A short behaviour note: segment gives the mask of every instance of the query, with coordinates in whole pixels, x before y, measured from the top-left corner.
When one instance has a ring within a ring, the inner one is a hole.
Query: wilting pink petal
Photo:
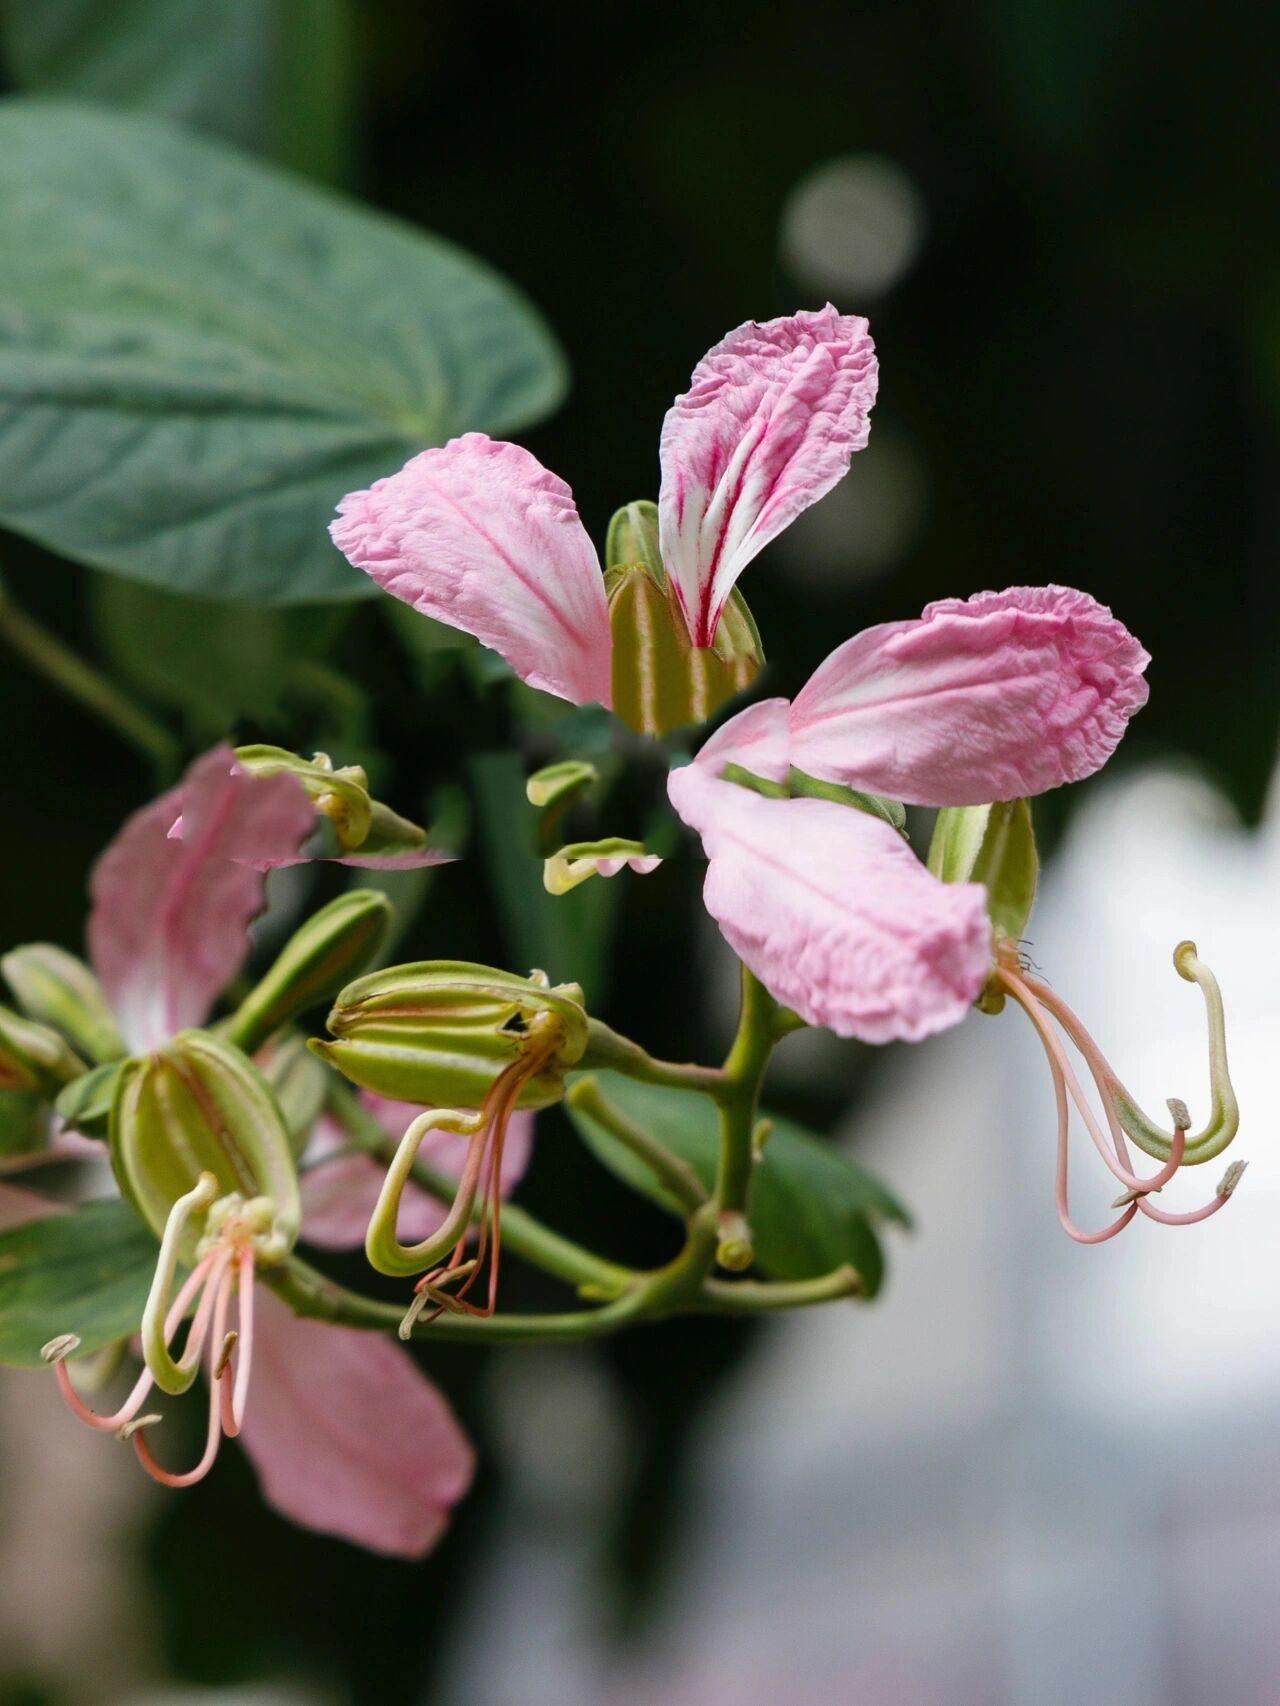
[[[387,1169],[367,1154],[339,1154],[349,1141],[339,1124],[327,1116],[318,1122],[306,1149],[307,1168],[300,1177],[304,1239],[320,1248],[337,1249],[361,1248]],[[431,1195],[410,1182],[403,1193],[398,1221],[399,1240],[409,1244],[421,1241],[438,1229],[447,1209]],[[500,1183],[504,1198],[514,1189],[526,1170],[531,1152],[533,1115],[521,1110],[510,1117],[503,1154]],[[420,1152],[422,1159],[454,1179],[460,1176],[464,1164],[467,1139],[440,1130],[427,1135]],[[422,1110],[416,1106],[366,1094],[362,1098],[393,1138],[398,1139]]]
[[[847,471],[852,454],[866,445],[877,384],[877,365],[865,318],[839,315],[831,306],[760,324],[749,322],[730,332],[696,367],[688,392],[677,399],[665,418],[661,440],[660,544],[696,646],[711,646],[724,604],[743,567],[802,511],[827,493]]]
[[[703,745],[694,762],[708,776],[720,777],[727,765],[734,764],[762,778],[777,783],[787,783],[791,764],[790,745],[789,704],[784,698],[773,698],[749,706],[732,717]]]
[[[602,576],[595,550],[580,521],[568,486],[520,447],[473,432],[413,457],[400,472],[344,498],[330,533],[341,551],[385,590],[426,615],[468,632],[499,653],[525,682],[572,701],[611,703],[611,634]]]
[[[810,774],[921,805],[961,805],[1033,795],[1089,775],[1106,763],[1131,717],[1146,702],[1148,654],[1108,609],[1084,593],[1050,585],[932,603],[920,619],[870,628],[830,654],[795,700],[791,716],[792,762]]]
[[[473,1452],[444,1398],[393,1339],[296,1317],[264,1287],[257,1288],[253,1376],[241,1438],[270,1505],[297,1523],[383,1554],[420,1558],[442,1536],[453,1506],[467,1490],[473,1474]]]
[[[288,857],[314,828],[315,811],[299,782],[286,775],[255,778],[239,768],[230,747],[219,746],[195,761],[178,787],[134,814],[95,865],[90,884],[93,905],[88,927],[89,954],[131,1049],[150,1050],[181,1029],[204,1022],[215,999],[239,970],[249,950],[248,923],[263,909],[264,877],[244,860]],[[177,818],[182,820],[181,836],[170,835]]]
[[[709,861],[704,902],[736,953],[777,999],[813,1024],[872,1043],[921,1039],[962,1019],[988,977],[992,949],[983,888],[975,884],[943,885],[930,875],[895,830],[881,820],[844,805],[809,798],[770,800],[730,782],[715,781],[694,765],[670,774],[669,793],[678,813],[700,832]]]

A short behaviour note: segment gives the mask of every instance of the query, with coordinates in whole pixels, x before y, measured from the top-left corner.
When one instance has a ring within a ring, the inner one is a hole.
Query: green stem
[[[707,1202],[708,1194],[693,1168],[625,1116],[603,1093],[594,1076],[577,1081],[566,1094],[566,1101],[572,1108],[588,1115],[635,1155],[678,1202],[687,1214],[694,1212]]]
[[[685,1063],[675,1063],[654,1059],[640,1045],[616,1032],[599,1020],[592,1018],[588,1020],[589,1037],[586,1051],[577,1065],[578,1069],[588,1071],[607,1070],[660,1086],[691,1091],[719,1099],[725,1090],[725,1075],[720,1069]]]
[[[0,637],[29,665],[70,698],[78,702],[152,761],[159,781],[168,782],[177,771],[180,754],[179,742],[165,727],[142,710],[106,678],[15,605],[4,586],[0,582]]]
[[[737,1315],[758,1314],[812,1306],[841,1298],[857,1296],[862,1290],[862,1279],[853,1267],[845,1265],[826,1274],[802,1281],[784,1282],[724,1281],[709,1279],[704,1282],[699,1298],[701,1307],[716,1313]]]
[[[743,965],[741,1009],[737,1034],[724,1066],[726,1088],[719,1098],[720,1138],[714,1201],[722,1238],[717,1258],[721,1265],[737,1272],[749,1266],[754,1255],[747,1213],[748,1199],[755,1154],[753,1140],[761,1085],[776,1040],[775,1022],[780,1009],[761,983]]]
[[[607,1260],[551,1230],[518,1205],[503,1205],[502,1216],[504,1248],[573,1286],[587,1288],[591,1294],[617,1297],[635,1282],[637,1271]],[[398,1147],[397,1141],[347,1088],[335,1083],[330,1090],[330,1108],[359,1149],[389,1166]],[[445,1202],[452,1201],[457,1191],[457,1180],[436,1170],[419,1157],[411,1169],[413,1180],[432,1195]]]

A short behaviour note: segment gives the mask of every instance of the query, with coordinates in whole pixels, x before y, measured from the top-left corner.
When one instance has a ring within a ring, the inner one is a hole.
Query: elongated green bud
[[[385,939],[391,923],[392,907],[385,895],[371,890],[354,890],[343,894],[317,912],[291,937],[268,972],[237,1009],[223,1029],[227,1039],[251,1055],[282,1026],[310,1008],[330,998],[369,963]]]
[[[34,1092],[52,1100],[67,1084],[87,1073],[88,1067],[60,1033],[47,1026],[21,1016],[0,1006],[0,1090]]]
[[[66,1127],[82,1135],[104,1140],[108,1137],[111,1109],[114,1103],[117,1081],[125,1063],[113,1062],[93,1069],[66,1086],[56,1098],[55,1111]]]
[[[127,1051],[105,995],[94,974],[79,958],[52,944],[38,943],[18,947],[0,958],[0,966],[25,1015],[62,1033],[78,1053],[96,1064],[121,1058]]]
[[[987,889],[989,915],[998,934],[1015,942],[1022,936],[1034,902],[1038,882],[1039,864],[1030,803],[1026,798],[986,805],[945,808],[938,812],[928,857],[928,868],[938,879],[949,882],[981,882]]]
[[[262,1075],[236,1047],[206,1032],[190,1031],[179,1034],[153,1056],[128,1061],[120,1072],[110,1123],[110,1156],[121,1190],[160,1239],[171,1233],[174,1205],[191,1198],[175,1251],[176,1258],[191,1266],[205,1234],[207,1208],[225,1199],[264,1205],[256,1211],[263,1224],[254,1246],[258,1262],[279,1262],[290,1252],[297,1237],[301,1215],[296,1169],[283,1116]],[[206,1174],[214,1184],[198,1191]]]
[[[286,774],[295,778],[310,796],[318,812],[330,821],[343,852],[359,852],[366,857],[382,857],[421,849],[426,843],[426,832],[371,796],[366,771],[359,765],[335,767],[329,755],[317,751],[309,761],[282,748],[265,745],[238,747],[235,755],[241,767],[253,774],[264,776]]]
[[[659,521],[657,504],[650,500],[637,500],[617,510],[610,521],[606,537],[606,569],[638,564],[647,569],[658,586],[665,589],[667,580],[659,543]]]
[[[758,630],[740,593],[735,588],[721,617],[713,648],[695,648],[672,587],[642,563],[611,566],[605,577],[612,635],[612,699],[614,712],[635,731],[656,736],[706,721],[728,700],[751,685],[764,662]]]
[[[295,1156],[300,1156],[322,1113],[331,1080],[323,1064],[308,1049],[306,1038],[297,1032],[273,1040],[269,1047],[259,1054],[256,1061],[283,1115]]]
[[[428,1107],[479,1108],[500,1074],[524,1061],[530,1065],[517,1105],[543,1108],[562,1098],[564,1074],[584,1053],[589,1030],[580,987],[571,984],[551,988],[540,973],[527,978],[466,962],[432,961],[390,968],[359,979],[341,992],[327,1022],[335,1042],[312,1041],[311,1048],[356,1084],[382,1095]]]

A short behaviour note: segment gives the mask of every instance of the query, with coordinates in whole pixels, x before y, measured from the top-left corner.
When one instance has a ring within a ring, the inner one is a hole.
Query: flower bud
[[[609,523],[606,539],[606,569],[636,565],[645,567],[659,586],[665,588],[667,579],[660,552],[658,507],[652,500],[637,500],[617,510]]]
[[[110,1122],[111,1159],[122,1192],[160,1239],[164,1237],[176,1203],[198,1189],[205,1175],[213,1177],[206,1205],[227,1198],[269,1205],[256,1249],[259,1261],[281,1261],[296,1241],[301,1215],[296,1171],[285,1124],[278,1105],[258,1070],[237,1048],[206,1032],[189,1031],[179,1034],[154,1055],[126,1062],[120,1074]],[[204,1210],[185,1219],[178,1255],[190,1266],[207,1229]]]
[[[382,857],[422,849],[426,843],[426,832],[371,796],[366,771],[359,765],[336,768],[327,754],[318,751],[309,762],[283,748],[264,745],[238,747],[235,758],[241,767],[252,774],[264,776],[287,774],[299,782],[314,803],[318,812],[330,820],[343,853],[360,852],[363,857]]]
[[[612,635],[612,701],[614,712],[636,732],[660,736],[678,728],[705,722],[729,699],[751,685],[764,663],[759,633],[739,590],[733,590],[719,623],[713,648],[694,647],[673,588],[659,570],[643,562],[610,566],[605,577]]]
[[[98,1064],[120,1058],[127,1052],[104,992],[91,971],[81,960],[52,944],[36,943],[16,948],[0,959],[0,967],[26,1016],[62,1033],[79,1054]]]
[[[371,890],[351,890],[324,906],[293,934],[269,970],[228,1021],[223,1032],[230,1042],[251,1055],[277,1030],[304,1011],[333,996],[370,961],[386,938],[393,911],[385,895]]]
[[[529,1067],[517,1104],[528,1109],[548,1106],[562,1098],[564,1073],[583,1055],[589,1027],[579,985],[550,987],[540,973],[527,978],[466,962],[432,961],[390,968],[359,979],[341,992],[327,1022],[336,1042],[312,1041],[311,1048],[360,1087],[391,1098],[425,1106],[479,1109],[498,1076],[526,1060]]]
[[[0,1006],[0,1091],[35,1092],[50,1100],[68,1084],[87,1072],[87,1066],[59,1033],[35,1021],[23,1018],[6,1008]]]
[[[944,808],[938,814],[928,856],[928,869],[943,882],[981,882],[987,889],[989,914],[997,935],[1015,942],[1022,936],[1033,905],[1038,882],[1039,864],[1030,803],[1026,798],[986,805]]]

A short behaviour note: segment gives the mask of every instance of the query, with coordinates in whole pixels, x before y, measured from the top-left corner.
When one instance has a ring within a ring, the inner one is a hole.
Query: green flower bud
[[[318,751],[309,762],[283,748],[264,745],[238,747],[235,757],[243,769],[260,776],[291,774],[304,788],[321,814],[330,820],[343,853],[359,851],[364,857],[381,857],[422,849],[426,843],[426,832],[371,796],[366,771],[359,765],[336,768],[328,755]]]
[[[611,566],[605,576],[612,635],[612,698],[614,712],[636,732],[660,736],[679,728],[705,722],[728,700],[751,685],[763,664],[763,652],[757,627],[740,592],[735,588],[725,606],[712,648],[695,648],[672,586],[645,563]]]
[[[259,1054],[256,1061],[283,1115],[295,1156],[300,1156],[322,1112],[331,1081],[322,1063],[309,1051],[306,1038],[294,1032],[273,1041],[268,1049]]]
[[[317,912],[291,937],[268,972],[238,1007],[223,1029],[227,1039],[251,1055],[277,1030],[304,1011],[330,998],[374,957],[387,935],[393,912],[387,896],[372,890],[352,890],[340,896]]]
[[[60,1033],[38,1022],[24,1018],[0,1006],[0,1090],[37,1093],[51,1100],[67,1084],[80,1077],[88,1070],[85,1062],[74,1052]]]
[[[121,1058],[127,1052],[106,997],[95,976],[81,960],[52,944],[36,943],[17,948],[0,958],[0,966],[25,1015],[64,1034],[79,1054],[97,1064]]]
[[[108,1137],[111,1108],[114,1102],[117,1082],[124,1063],[114,1062],[93,1069],[66,1086],[56,1098],[55,1111],[67,1127],[82,1135],[104,1140]]]
[[[335,1042],[313,1041],[310,1046],[354,1083],[382,1095],[424,1106],[479,1109],[498,1078],[510,1069],[529,1063],[517,1105],[531,1109],[550,1105],[562,1098],[564,1073],[583,1055],[589,1034],[581,987],[571,984],[552,988],[540,973],[527,978],[466,962],[431,961],[385,969],[358,980],[342,991],[327,1023]]]
[[[296,1169],[283,1116],[262,1075],[238,1049],[209,1033],[187,1030],[151,1056],[126,1062],[120,1073],[110,1121],[110,1148],[113,1167],[122,1192],[157,1235],[164,1240],[176,1204],[198,1190],[205,1175],[212,1176],[204,1208],[184,1216],[176,1255],[189,1267],[197,1257],[205,1232],[206,1208],[225,1198],[266,1206],[262,1211],[263,1229],[254,1246],[259,1262],[279,1262],[290,1252],[297,1237],[301,1215]]]
[[[658,586],[666,589],[667,579],[660,552],[658,508],[652,500],[637,500],[617,510],[609,523],[606,539],[606,569],[639,564],[648,569]]]

